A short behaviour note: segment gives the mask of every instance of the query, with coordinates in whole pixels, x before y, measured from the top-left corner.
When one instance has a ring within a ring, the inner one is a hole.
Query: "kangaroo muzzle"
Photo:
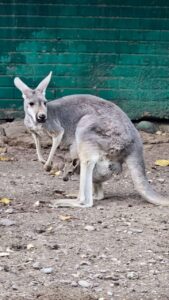
[[[36,114],[36,119],[38,123],[45,123],[47,118],[46,114],[38,114],[37,116]]]

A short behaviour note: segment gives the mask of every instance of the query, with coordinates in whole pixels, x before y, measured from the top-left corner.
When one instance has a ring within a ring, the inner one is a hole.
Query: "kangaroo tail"
[[[132,179],[134,183],[136,189],[141,196],[146,200],[154,205],[169,206],[169,199],[166,198],[162,196],[153,190],[148,181],[146,176],[144,163],[142,147],[139,147],[139,149],[136,149],[127,157],[126,162],[131,173]]]

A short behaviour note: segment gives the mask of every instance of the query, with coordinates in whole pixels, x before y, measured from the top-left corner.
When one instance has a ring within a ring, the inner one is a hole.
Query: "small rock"
[[[39,262],[35,262],[32,266],[33,268],[38,270],[41,269],[40,263]]]
[[[9,251],[21,251],[21,250],[26,249],[26,246],[24,244],[16,243],[17,244],[12,244],[11,246],[11,250],[10,249],[9,247]]]
[[[114,284],[114,286],[119,286],[120,284],[120,282],[119,281],[115,281]]]
[[[78,272],[71,275],[75,278],[78,278],[80,276],[80,272]]]
[[[109,296],[113,296],[113,295],[112,291],[108,291],[107,294]]]
[[[78,285],[78,283],[76,281],[72,281],[71,284],[72,287],[77,287]]]
[[[150,273],[153,275],[157,275],[159,273],[158,270],[150,270]]]
[[[16,285],[12,285],[12,289],[14,290],[18,290],[18,287]]]
[[[30,250],[36,247],[31,243],[27,245],[27,250]]]
[[[161,183],[164,183],[165,181],[165,179],[161,178],[156,179]]]
[[[156,135],[162,135],[162,131],[158,130],[156,133]]]
[[[140,130],[144,131],[148,133],[152,133],[152,134],[157,132],[158,131],[158,127],[153,123],[148,121],[143,121],[139,122],[136,126],[136,127],[139,131]]]
[[[110,271],[107,269],[103,269],[99,271],[102,273],[106,273]]]
[[[34,286],[38,285],[38,282],[34,280],[35,281],[31,281],[29,285],[30,286]]]
[[[99,255],[98,258],[99,259],[107,259],[107,255],[103,253],[104,254]]]
[[[0,220],[0,226],[11,226],[16,224],[15,221],[9,220],[11,219],[4,219],[6,218]]]
[[[88,226],[85,226],[85,230],[90,231],[94,231],[95,230],[94,226],[90,225],[86,225]]]
[[[133,233],[142,233],[143,231],[143,229],[139,228],[130,228],[130,230],[129,231]]]
[[[70,285],[71,284],[71,280],[69,280],[61,279],[60,282],[62,284]]]
[[[9,255],[11,254],[8,252],[0,252],[0,257],[10,256]]]
[[[94,279],[95,278],[103,279],[103,275],[99,274],[101,273],[97,273],[94,275]]]
[[[108,224],[104,223],[102,223],[102,227],[104,228],[108,228]]]
[[[40,201],[39,200],[37,201],[32,205],[35,207],[39,207],[40,205]]]
[[[4,265],[3,269],[5,272],[9,272],[10,270],[9,266],[8,265]]]
[[[9,214],[12,214],[14,212],[13,208],[8,208],[5,212]]]
[[[86,261],[81,261],[80,264],[80,266],[86,265],[90,265],[90,262]]]
[[[48,246],[50,247],[49,248],[52,250],[57,250],[61,247],[57,244],[52,244]]]
[[[119,276],[117,275],[108,275],[104,276],[105,281],[106,280],[110,280],[117,281],[119,280]]]
[[[91,287],[91,283],[87,281],[83,280],[79,280],[81,281],[78,281],[78,284],[82,287],[87,288]]]
[[[42,268],[41,271],[46,274],[51,274],[53,272],[53,268],[51,267],[47,267],[49,268]]]
[[[95,288],[99,286],[99,283],[95,282],[96,283],[92,283],[94,284],[91,286]]]
[[[95,291],[98,293],[103,291],[103,288],[97,287],[96,286]]]
[[[97,206],[97,209],[100,210],[104,210],[104,207],[102,206]]]
[[[156,260],[155,259],[151,259],[147,262],[150,264],[156,264]]]
[[[140,278],[139,277],[138,273],[137,273],[133,271],[127,273],[127,278],[133,280]]]

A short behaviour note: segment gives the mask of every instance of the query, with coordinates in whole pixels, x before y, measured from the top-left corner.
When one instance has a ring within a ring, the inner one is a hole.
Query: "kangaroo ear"
[[[48,76],[43,79],[39,84],[36,89],[37,90],[41,92],[41,93],[45,95],[46,89],[51,79],[52,74],[52,70],[48,75]]]
[[[15,77],[14,82],[15,86],[22,92],[23,96],[25,95],[26,96],[31,90],[19,77]]]

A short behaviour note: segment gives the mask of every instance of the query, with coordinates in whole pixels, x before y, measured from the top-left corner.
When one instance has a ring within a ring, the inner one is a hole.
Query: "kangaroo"
[[[24,122],[26,126],[30,131],[35,141],[36,148],[39,161],[43,163],[45,170],[50,170],[54,154],[58,146],[68,147],[72,160],[78,159],[80,164],[80,174],[79,201],[71,199],[67,206],[72,206],[93,207],[93,198],[104,199],[103,187],[102,183],[110,178],[114,172],[121,172],[124,161],[130,170],[132,179],[136,189],[141,196],[150,203],[157,205],[169,206],[169,200],[165,198],[153,190],[146,177],[143,153],[143,148],[141,139],[137,130],[129,118],[118,106],[113,103],[93,95],[72,95],[48,102],[45,97],[45,91],[51,79],[52,71],[48,76],[41,81],[38,86],[34,89],[29,88],[20,78],[16,77],[14,81],[15,86],[21,91],[24,101],[24,105],[25,117]],[[52,146],[46,163],[41,155],[40,136],[45,131],[52,139]],[[61,203],[65,201],[61,199]]]

